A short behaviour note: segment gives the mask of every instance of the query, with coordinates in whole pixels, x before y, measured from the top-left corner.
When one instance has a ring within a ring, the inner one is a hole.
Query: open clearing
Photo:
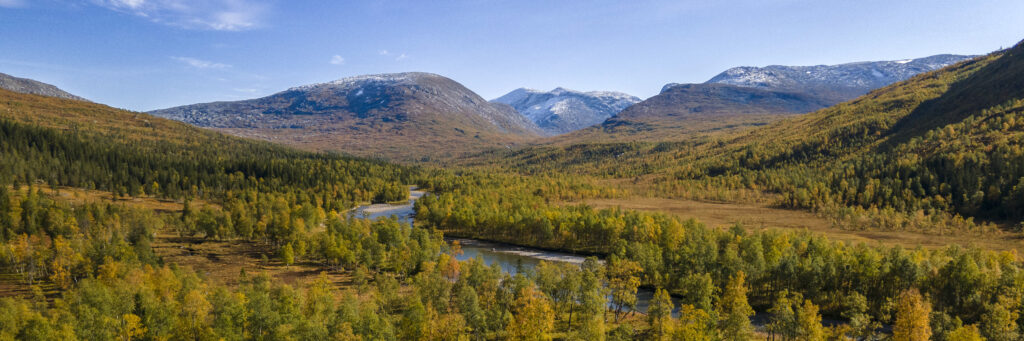
[[[287,266],[275,258],[271,247],[253,242],[239,240],[229,241],[216,241],[190,237],[181,237],[165,232],[157,235],[152,245],[154,252],[168,264],[190,267],[199,274],[210,281],[232,286],[237,284],[243,270],[250,276],[260,273],[266,273],[290,285],[299,286],[318,277],[321,272],[326,272],[330,281],[339,287],[352,285],[351,274],[327,270],[319,264],[300,262]],[[262,256],[266,255],[267,260]]]

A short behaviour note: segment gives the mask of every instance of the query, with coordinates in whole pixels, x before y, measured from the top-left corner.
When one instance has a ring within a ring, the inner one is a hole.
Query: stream
[[[572,254],[504,244],[474,239],[445,237],[446,242],[459,241],[463,253],[454,258],[463,261],[478,257],[482,258],[487,265],[498,264],[502,270],[510,274],[515,274],[520,265],[527,270],[535,267],[542,261],[582,264],[586,257]],[[412,226],[415,214],[414,209],[415,201],[427,193],[410,186],[410,196],[408,202],[403,204],[376,204],[359,206],[353,210],[351,214],[356,217],[370,219],[378,219],[392,216]],[[654,292],[650,289],[640,288],[637,293],[637,312],[646,312],[649,304],[653,297]],[[673,297],[674,304],[677,308],[673,312],[673,316],[678,317],[678,310],[679,302]]]

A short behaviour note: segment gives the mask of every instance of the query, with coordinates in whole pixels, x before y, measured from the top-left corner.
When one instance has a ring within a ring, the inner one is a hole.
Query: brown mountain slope
[[[562,144],[606,142],[659,141],[693,140],[777,121],[787,116],[809,112],[854,99],[871,91],[925,72],[938,69],[973,57],[960,55],[938,55],[930,57],[893,61],[860,62],[835,65],[740,67],[730,69],[701,84],[667,84],[661,93],[624,111],[600,125],[577,133],[558,137],[552,140]]]
[[[152,114],[227,132],[235,135],[262,139],[312,150],[330,150],[356,155],[406,160],[457,156],[467,152],[519,144],[539,136],[542,132],[534,124],[506,106],[491,104],[460,84],[442,76],[425,73],[403,73],[351,77],[327,83],[297,87],[267,97],[243,101],[206,103],[153,111]]]
[[[771,90],[723,84],[685,84],[666,88],[662,93],[630,107],[599,125],[555,138],[556,143],[611,142],[681,140],[733,130],[738,128],[762,125],[779,120],[787,115],[807,112],[826,107],[831,104],[826,100],[802,93]]]

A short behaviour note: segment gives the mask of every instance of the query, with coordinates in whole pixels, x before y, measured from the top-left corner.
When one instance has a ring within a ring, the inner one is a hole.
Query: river
[[[478,257],[482,258],[488,266],[497,263],[506,273],[515,274],[520,265],[524,270],[532,269],[542,261],[582,264],[586,257],[572,254],[504,244],[465,238],[446,238],[446,242],[459,241],[463,253],[455,258],[462,261]],[[403,204],[376,204],[359,206],[353,210],[352,216],[369,219],[378,219],[392,216],[412,226],[415,216],[414,207],[415,201],[427,193],[410,186],[410,196],[408,202]],[[654,294],[652,290],[641,288],[637,294],[637,311],[645,313]],[[672,313],[678,318],[678,308]],[[677,300],[673,298],[675,306],[679,305]]]

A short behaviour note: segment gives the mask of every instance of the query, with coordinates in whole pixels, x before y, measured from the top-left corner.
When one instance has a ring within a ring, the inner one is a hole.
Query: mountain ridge
[[[17,77],[4,73],[0,73],[0,89],[4,89],[15,92],[20,93],[75,100],[86,101],[86,99],[67,92],[53,85],[31,79]]]
[[[202,103],[150,111],[155,115],[244,136],[276,141],[307,149],[339,151],[356,155],[415,160],[421,156],[456,155],[447,151],[464,151],[518,144],[544,134],[535,124],[506,107],[494,105],[457,82],[436,74],[417,72],[352,76],[328,82],[298,86],[264,97],[240,101]]]
[[[558,87],[550,91],[545,91],[526,88],[519,88],[490,101],[494,103],[502,103],[512,106],[515,110],[535,123],[542,129],[550,135],[557,135],[581,129],[598,124],[620,112],[624,109],[641,101],[638,97],[619,92],[607,91],[594,91],[584,92]]]
[[[828,65],[798,66],[771,65],[763,67],[742,66],[728,69],[710,79],[705,83],[718,83],[759,88],[806,92],[838,103],[855,98],[877,88],[908,79],[914,75],[939,69],[978,56],[964,55],[941,54],[926,57],[900,60],[856,62]]]
[[[713,134],[767,124],[792,115],[811,112],[854,99],[871,91],[905,79],[968,59],[973,56],[943,54],[921,58],[892,61],[859,62],[831,65],[799,66],[734,67],[720,73],[706,82],[689,84],[670,83],[665,85],[660,93],[620,112],[599,125],[572,133],[554,140],[558,144],[601,141],[607,142],[681,140],[705,137]]]

